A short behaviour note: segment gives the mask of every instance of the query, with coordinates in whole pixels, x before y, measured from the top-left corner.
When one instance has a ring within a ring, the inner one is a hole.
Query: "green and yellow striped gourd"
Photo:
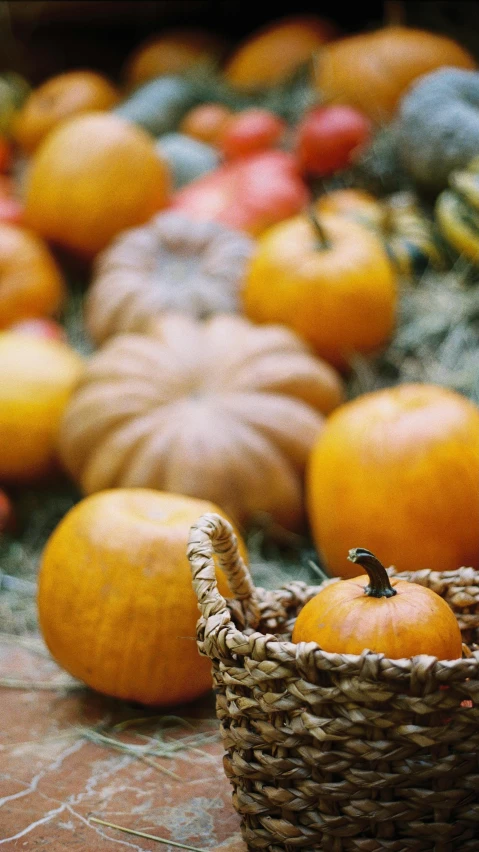
[[[438,228],[445,241],[458,253],[475,265],[479,265],[479,158],[475,158],[470,164],[467,169],[454,172],[449,176],[449,188],[443,191],[439,196],[436,203],[435,214]]]

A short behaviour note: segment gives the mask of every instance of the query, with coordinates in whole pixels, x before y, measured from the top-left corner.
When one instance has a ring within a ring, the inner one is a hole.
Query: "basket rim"
[[[260,600],[279,593],[300,588],[318,589],[322,586],[308,587],[306,583],[291,582],[276,590],[266,590],[254,587],[249,570],[238,553],[236,536],[230,524],[220,515],[208,512],[192,527],[188,549],[193,578],[193,585],[198,598],[201,615],[198,625],[204,650],[210,659],[226,659],[226,653],[250,659],[249,665],[267,666],[271,662],[297,667],[304,675],[315,670],[332,672],[342,676],[381,681],[415,681],[419,684],[428,680],[443,684],[468,680],[479,681],[479,650],[470,652],[472,656],[453,660],[441,660],[436,657],[422,654],[411,657],[394,659],[366,649],[359,655],[325,652],[316,642],[296,643],[254,630],[260,618],[259,607]],[[235,596],[243,605],[246,625],[251,622],[253,631],[244,632],[234,623],[231,603],[218,593],[213,553],[227,576]],[[410,574],[432,573],[449,581],[458,575],[479,581],[479,570],[468,567],[446,572],[406,572]],[[403,572],[393,574],[398,577],[405,576]]]

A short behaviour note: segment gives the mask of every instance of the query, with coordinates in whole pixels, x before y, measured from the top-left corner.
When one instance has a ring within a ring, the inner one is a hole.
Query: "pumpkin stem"
[[[384,4],[384,26],[386,27],[405,26],[407,22],[406,19],[406,11],[404,7],[404,3],[397,0],[387,0]]]
[[[397,592],[391,585],[386,569],[373,553],[366,549],[362,548],[350,549],[348,556],[349,561],[361,565],[369,576],[369,585],[365,587],[365,595],[378,598],[395,596]]]
[[[313,205],[310,205],[308,209],[308,217],[313,227],[316,236],[318,241],[318,248],[322,250],[330,248],[330,242],[327,237],[323,227],[320,222],[317,215],[316,211]]]

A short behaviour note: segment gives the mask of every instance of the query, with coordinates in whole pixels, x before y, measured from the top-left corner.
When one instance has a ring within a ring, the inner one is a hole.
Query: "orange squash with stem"
[[[319,219],[316,206],[310,210],[310,216],[300,215],[270,228],[259,240],[257,249],[251,261],[242,295],[245,312],[252,321],[263,323],[278,322],[289,326],[310,343],[323,358],[338,367],[346,367],[354,353],[368,353],[386,343],[394,326],[397,294],[394,270],[378,237],[364,226],[338,215],[323,214]]]

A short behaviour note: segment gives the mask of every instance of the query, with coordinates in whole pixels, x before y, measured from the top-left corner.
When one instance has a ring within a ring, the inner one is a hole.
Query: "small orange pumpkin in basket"
[[[462,637],[456,617],[446,602],[431,589],[413,582],[394,578],[390,581],[386,570],[379,560],[367,549],[357,548],[349,551],[349,560],[363,567],[366,573],[348,580],[328,584],[303,607],[295,623],[292,638],[294,642],[316,642],[325,652],[352,654],[360,654],[367,649],[393,659],[425,654],[442,659],[459,659],[462,654]]]

